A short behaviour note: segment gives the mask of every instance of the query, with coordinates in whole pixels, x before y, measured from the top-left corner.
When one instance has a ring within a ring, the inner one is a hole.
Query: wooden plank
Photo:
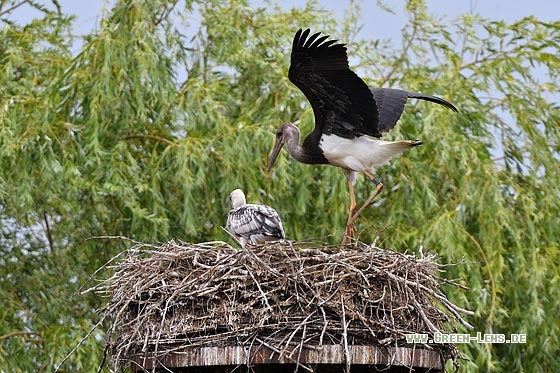
[[[324,345],[320,347],[304,348],[300,353],[298,348],[293,352],[288,351],[282,355],[265,346],[255,346],[251,347],[239,346],[184,348],[180,350],[155,357],[149,353],[145,355],[135,357],[132,365],[133,371],[140,371],[144,369],[151,369],[161,367],[171,368],[223,366],[281,364],[294,364],[298,359],[300,364],[346,364],[346,355],[342,345]],[[350,364],[355,365],[397,366],[430,369],[437,371],[443,369],[442,359],[438,351],[420,348],[404,347],[384,347],[349,345]]]

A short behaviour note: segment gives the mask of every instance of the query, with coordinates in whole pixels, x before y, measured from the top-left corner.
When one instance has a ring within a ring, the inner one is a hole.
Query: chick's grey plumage
[[[232,208],[228,215],[226,228],[230,233],[239,243],[243,248],[248,244],[256,244],[263,243],[267,241],[275,241],[285,238],[284,230],[278,214],[273,208],[265,205],[251,204],[247,204],[243,190],[237,189],[230,194],[230,199]]]

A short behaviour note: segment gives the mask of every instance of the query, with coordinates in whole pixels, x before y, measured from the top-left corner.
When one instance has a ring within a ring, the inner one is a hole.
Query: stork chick
[[[244,192],[240,189],[235,189],[230,193],[231,210],[228,214],[226,228],[238,243],[245,248],[247,244],[258,244],[270,241],[277,241],[285,238],[284,230],[278,214],[273,208],[266,205],[251,204],[247,204]]]

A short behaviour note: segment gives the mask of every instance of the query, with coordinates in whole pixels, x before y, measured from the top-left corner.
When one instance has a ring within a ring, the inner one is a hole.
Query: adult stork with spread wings
[[[271,169],[282,147],[286,144],[288,153],[299,162],[310,164],[329,164],[342,168],[348,182],[350,197],[350,206],[344,240],[353,236],[355,219],[373,200],[383,190],[383,184],[374,175],[375,167],[384,165],[407,149],[422,144],[419,140],[389,141],[378,140],[382,134],[395,126],[403,111],[407,98],[415,98],[440,104],[454,111],[458,111],[451,103],[434,96],[397,89],[385,88],[371,88],[349,68],[345,44],[336,44],[337,40],[327,40],[330,35],[320,36],[320,32],[310,35],[310,29],[303,31],[299,29],[293,40],[289,73],[289,80],[302,91],[311,104],[315,119],[315,126],[312,132],[308,134],[300,146],[300,132],[294,124],[289,122],[283,124],[276,130],[276,142],[270,157],[268,168]],[[358,173],[363,173],[376,185],[376,189],[358,211],[353,189]]]

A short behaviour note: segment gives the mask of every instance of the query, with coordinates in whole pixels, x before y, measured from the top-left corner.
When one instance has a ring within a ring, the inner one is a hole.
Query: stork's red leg
[[[369,172],[365,172],[366,176],[376,185],[376,189],[366,201],[358,210],[349,220],[347,224],[351,224],[353,226],[354,222],[356,219],[362,212],[366,207],[370,205],[375,198],[376,196],[380,194],[384,187],[383,183],[372,174]]]
[[[354,213],[357,205],[356,204],[352,180],[349,179],[348,181],[350,196],[350,206],[348,219],[342,243],[342,245],[346,245],[347,239],[350,239],[354,237],[354,226],[353,221],[356,219],[353,219]]]

